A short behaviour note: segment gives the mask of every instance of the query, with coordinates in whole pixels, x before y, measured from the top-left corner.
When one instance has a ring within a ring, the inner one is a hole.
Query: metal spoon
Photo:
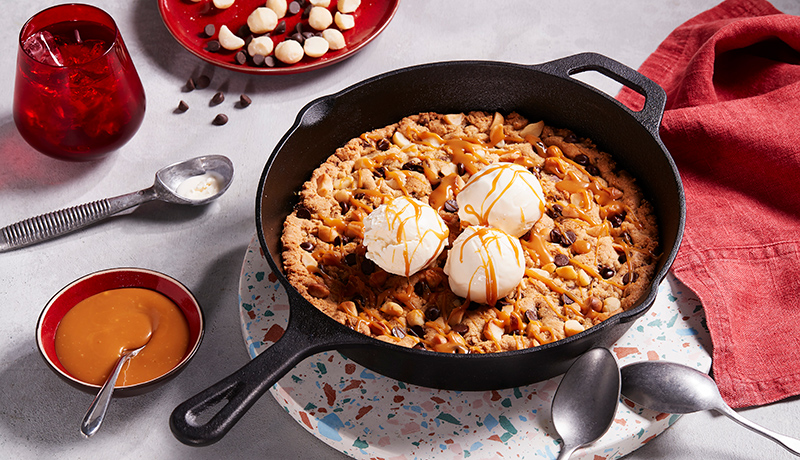
[[[219,155],[208,155],[199,157],[170,165],[156,172],[154,185],[146,189],[124,195],[92,202],[52,212],[18,222],[0,229],[0,253],[45,241],[82,228],[130,208],[152,200],[159,200],[171,203],[190,205],[203,205],[221,196],[229,187],[233,178],[233,164],[227,157]],[[219,183],[219,190],[214,194],[197,200],[178,194],[178,186],[186,179],[207,173],[213,173]]]
[[[609,429],[615,417],[620,393],[620,371],[617,363],[610,351],[604,348],[593,348],[577,359],[564,375],[555,393],[551,408],[553,423],[557,432],[561,436],[563,445],[557,460],[568,460],[574,451],[597,440]]]
[[[122,354],[110,375],[109,375],[87,411],[81,423],[80,431],[87,438],[93,435],[99,428],[102,423],[111,399],[115,386],[116,381],[123,366],[127,362],[145,348],[146,344],[138,348],[131,350],[127,350]]]
[[[674,414],[684,414],[704,410],[714,410],[728,417],[743,426],[774,441],[795,455],[800,456],[800,440],[781,435],[768,430],[742,417],[724,402],[713,379],[706,374],[690,367],[677,363],[658,361],[645,361],[627,365],[622,368],[622,393],[625,397],[642,406],[660,412]]]

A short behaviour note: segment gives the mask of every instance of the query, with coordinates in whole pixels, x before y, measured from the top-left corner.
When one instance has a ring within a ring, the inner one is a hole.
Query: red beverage
[[[13,112],[16,125],[23,138],[36,149],[51,156],[80,160],[87,160],[99,158],[125,144],[137,131],[143,119],[145,108],[144,90],[113,19],[101,10],[91,6],[74,4],[57,6],[43,11],[30,19],[21,31]]]

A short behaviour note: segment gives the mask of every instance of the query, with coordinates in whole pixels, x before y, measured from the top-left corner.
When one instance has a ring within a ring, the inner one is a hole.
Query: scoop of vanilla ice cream
[[[494,305],[498,299],[505,297],[522,281],[525,269],[525,261],[522,247],[518,239],[499,229],[480,226],[469,226],[457,237],[449,251],[444,270],[448,276],[450,288],[456,295],[467,298],[472,301]]]
[[[439,256],[448,242],[449,229],[436,210],[418,200],[404,196],[395,198],[372,211],[364,220],[364,235],[363,242],[367,249],[366,257],[388,272],[399,275],[409,276],[427,266]]]
[[[486,167],[471,177],[455,198],[459,206],[458,215],[461,220],[472,225],[478,225],[496,227],[515,237],[522,237],[541,218],[544,208],[544,193],[538,178],[524,167],[511,163],[496,163]]]

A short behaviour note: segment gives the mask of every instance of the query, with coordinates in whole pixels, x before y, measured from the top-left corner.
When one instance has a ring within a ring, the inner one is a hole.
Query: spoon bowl
[[[153,186],[136,192],[92,202],[44,214],[18,222],[0,229],[0,253],[38,243],[69,233],[100,221],[129,208],[151,201],[156,200],[185,205],[204,205],[218,198],[229,188],[233,178],[233,164],[227,157],[220,155],[207,155],[176,163],[161,169],[156,174]],[[179,193],[181,184],[192,178],[208,174],[213,187],[207,187],[198,196]]]
[[[558,460],[568,459],[574,451],[597,440],[607,432],[615,417],[619,400],[621,380],[618,364],[610,351],[604,348],[594,348],[579,357],[564,375],[554,396],[551,409],[553,424],[562,441],[562,448]]]
[[[728,417],[743,426],[774,441],[795,455],[800,456],[800,440],[775,433],[760,426],[742,417],[725,403],[714,380],[706,374],[690,367],[677,363],[658,361],[645,361],[626,365],[621,369],[622,385],[622,394],[632,401],[646,408],[664,413],[683,414],[706,410],[714,410]]]

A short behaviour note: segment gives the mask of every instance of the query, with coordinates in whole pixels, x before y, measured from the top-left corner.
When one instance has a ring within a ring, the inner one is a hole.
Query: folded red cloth
[[[704,308],[713,344],[713,374],[726,401],[733,407],[759,405],[800,394],[800,203],[800,17],[783,14],[765,0],[728,0],[679,26],[642,65],[639,71],[661,85],[669,97],[659,134],[675,160],[684,184],[688,207],[684,240],[672,270],[676,276],[699,296]],[[634,109],[641,105],[641,97],[625,87],[617,99]]]

